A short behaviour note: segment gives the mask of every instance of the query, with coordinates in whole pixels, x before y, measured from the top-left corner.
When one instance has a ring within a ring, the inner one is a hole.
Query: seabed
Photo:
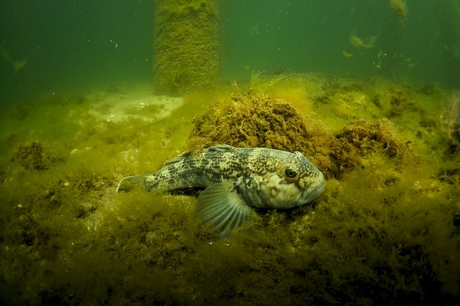
[[[234,84],[204,93],[189,94],[179,98],[153,95],[150,86],[123,87],[114,85],[80,94],[45,94],[10,108],[1,114],[0,188],[2,197],[0,209],[0,288],[1,304],[53,305],[58,304],[81,305],[204,305],[277,305],[281,302],[292,305],[358,304],[424,304],[453,305],[459,303],[460,272],[460,154],[459,93],[449,92],[435,85],[420,86],[394,83],[383,79],[363,80],[322,75],[285,73],[278,75],[254,74],[249,84]],[[195,217],[195,197],[136,191],[117,195],[115,190],[120,178],[130,175],[155,172],[166,161],[186,150],[196,150],[224,142],[236,146],[262,146],[304,153],[326,176],[326,189],[314,204],[289,211],[257,211],[258,218],[248,227],[235,231],[230,239],[222,239]]]

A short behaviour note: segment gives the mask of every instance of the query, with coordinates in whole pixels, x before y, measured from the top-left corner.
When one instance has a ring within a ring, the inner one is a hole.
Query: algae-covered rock
[[[363,166],[363,160],[369,159],[371,155],[380,152],[388,159],[399,159],[410,154],[407,144],[396,132],[391,122],[385,119],[375,122],[364,120],[353,121],[335,134],[326,128],[312,115],[307,116],[301,113],[291,104],[287,101],[268,97],[262,93],[242,95],[240,93],[232,95],[233,104],[225,105],[218,103],[211,107],[208,111],[196,116],[194,120],[194,127],[191,134],[190,143],[193,148],[200,148],[225,143],[239,147],[264,147],[290,151],[300,151],[309,159],[328,177],[340,178],[345,173],[351,171],[358,166]]]
[[[63,158],[58,156],[40,142],[33,140],[22,144],[17,147],[14,151],[10,160],[21,165],[23,167],[30,170],[44,170],[49,168],[51,164],[63,160]]]
[[[249,95],[244,95],[236,94],[232,96],[233,103],[229,106],[215,105],[208,111],[197,116],[194,120],[195,125],[191,135],[192,141],[197,142],[201,142],[202,147],[206,147],[221,143],[225,143],[242,147],[261,147],[274,148],[282,150],[295,150],[312,144],[308,140],[311,135],[303,121],[301,114],[287,102],[279,99],[269,98],[263,94]]]
[[[388,159],[394,159],[406,161],[405,157],[410,157],[411,154],[408,145],[409,142],[404,142],[396,132],[392,123],[388,119],[383,119],[375,123],[364,120],[359,120],[348,124],[334,136],[337,140],[336,145],[333,149],[333,156],[337,166],[336,173],[336,177],[340,177],[343,172],[347,172],[358,166],[363,166],[363,161],[368,159],[375,154],[381,154]]]
[[[196,116],[194,120],[194,127],[191,134],[190,141],[193,148],[207,147],[217,144],[225,143],[238,147],[263,147],[289,151],[300,151],[316,165],[319,169],[324,170],[330,167],[330,144],[335,141],[333,135],[329,132],[316,120],[311,116],[307,117],[302,114],[288,102],[284,100],[271,98],[262,93],[242,95],[238,93],[232,96],[232,101],[230,105],[215,104],[208,111]]]
[[[387,89],[383,91],[379,92],[374,96],[372,101],[375,105],[381,109],[386,116],[391,117],[398,116],[402,114],[406,111],[414,111],[419,108],[414,101],[413,96],[409,90],[401,86],[396,85],[392,85]]]

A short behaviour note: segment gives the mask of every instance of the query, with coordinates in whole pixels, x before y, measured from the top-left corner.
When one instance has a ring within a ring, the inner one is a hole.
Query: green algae
[[[128,304],[132,305],[161,304],[293,304],[421,304],[425,303],[458,304],[460,284],[459,271],[460,222],[458,138],[444,131],[440,117],[448,108],[432,106],[441,103],[449,105],[449,94],[384,83],[367,84],[363,81],[325,77],[285,75],[281,84],[279,76],[261,76],[248,94],[227,88],[212,94],[196,94],[185,96],[183,105],[160,121],[124,120],[111,122],[95,117],[88,112],[97,95],[89,93],[82,98],[45,96],[2,114],[0,202],[0,295],[2,304]],[[266,146],[289,150],[300,150],[327,175],[326,189],[314,204],[289,211],[258,211],[256,221],[222,241],[195,217],[195,197],[136,191],[117,195],[114,190],[120,178],[131,174],[154,172],[167,160],[187,149],[197,149],[220,142],[241,146]],[[302,98],[307,100],[308,106],[301,107]],[[53,125],[44,120],[47,116],[53,119]],[[396,92],[400,100],[392,104]]]

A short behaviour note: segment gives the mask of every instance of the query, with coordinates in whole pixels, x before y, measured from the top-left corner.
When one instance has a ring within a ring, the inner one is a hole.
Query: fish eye
[[[287,178],[291,178],[292,179],[297,177],[297,172],[295,170],[288,168],[285,169],[285,174]]]

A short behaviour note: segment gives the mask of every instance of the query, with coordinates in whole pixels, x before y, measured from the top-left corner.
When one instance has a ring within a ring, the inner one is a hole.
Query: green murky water
[[[0,304],[5,305],[107,305],[253,305],[404,304],[459,304],[460,238],[460,148],[460,50],[460,1],[450,0],[425,3],[397,1],[349,1],[219,1],[219,87],[178,97],[156,96],[152,85],[154,4],[150,1],[36,1],[29,2],[3,1],[0,5],[0,128]],[[128,175],[156,172],[164,162],[187,150],[224,142],[236,146],[262,146],[304,153],[326,176],[326,189],[314,203],[291,211],[258,211],[251,226],[235,232],[230,239],[221,239],[195,216],[196,197],[136,191],[119,195],[114,191],[120,179]],[[192,12],[199,12],[204,0],[194,0]],[[177,0],[177,8],[183,11],[190,2]]]

